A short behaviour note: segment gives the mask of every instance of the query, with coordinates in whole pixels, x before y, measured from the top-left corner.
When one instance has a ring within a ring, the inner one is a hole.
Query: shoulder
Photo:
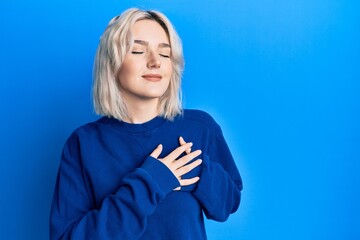
[[[185,109],[183,115],[185,119],[193,120],[205,123],[207,124],[211,124],[216,123],[214,119],[210,114],[206,112],[201,110],[191,109]]]
[[[210,114],[206,112],[201,110],[189,109],[185,109],[183,113],[183,117],[185,121],[189,121],[198,123],[207,127],[208,128],[212,129],[216,129],[216,130],[220,129],[219,125],[217,123],[214,119]]]
[[[98,130],[105,127],[102,126],[104,126],[103,122],[105,121],[105,117],[102,117],[97,120],[90,122],[84,124],[76,128],[70,135],[68,139],[68,141],[72,142],[76,142],[80,140],[78,139],[90,139],[92,135],[93,136],[95,135],[100,131]]]
[[[104,131],[99,129],[104,128],[102,123],[104,118],[100,118],[100,119],[90,122],[84,124],[78,127],[74,130],[71,133],[67,139],[65,143],[64,148],[66,150],[70,152],[68,153],[73,153],[77,151],[81,145],[88,144],[92,142],[96,142],[98,140],[96,140],[99,134],[99,132]]]
[[[99,129],[105,120],[105,117],[102,117],[98,119],[97,120],[86,123],[76,128],[73,132],[73,134],[78,135],[87,134],[91,134],[92,132],[96,132],[97,129]]]

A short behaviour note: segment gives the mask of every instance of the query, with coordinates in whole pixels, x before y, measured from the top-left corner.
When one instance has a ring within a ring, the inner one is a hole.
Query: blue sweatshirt
[[[231,213],[235,212],[239,206],[242,187],[242,181],[219,125],[205,112],[194,110],[185,110],[183,115],[177,117],[172,121],[157,117],[143,124],[131,124],[112,118],[104,117],[94,122],[86,124],[73,132],[65,144],[63,151],[55,188],[50,217],[50,239],[102,239],[144,239],[197,240],[206,239],[203,215],[217,221],[225,221]],[[202,153],[197,159],[202,159],[203,163],[181,178],[201,177],[196,184],[184,187],[179,191],[173,191],[179,184],[178,180],[164,164],[150,155],[159,144],[163,144],[162,159],[179,146],[178,139],[181,135],[188,142],[193,142],[192,150],[201,149]]]

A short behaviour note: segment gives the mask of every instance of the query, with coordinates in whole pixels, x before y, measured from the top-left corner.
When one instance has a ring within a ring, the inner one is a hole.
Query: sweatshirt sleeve
[[[80,157],[70,140],[64,148],[57,178],[50,217],[50,239],[75,239],[79,240],[84,239],[100,239],[104,240],[109,239],[137,239],[141,236],[145,229],[147,224],[147,217],[153,213],[159,204],[166,196],[170,192],[179,185],[178,180],[165,165],[156,159],[151,157],[147,157],[142,165],[124,177],[116,192],[107,196],[99,207],[94,206],[92,199],[90,199],[87,186],[85,181]]]
[[[235,212],[238,208],[240,203],[242,186],[242,180],[236,166],[233,158],[219,126],[215,122],[210,132],[212,132],[208,154],[203,154],[203,162],[199,181],[197,187],[193,193],[200,203],[207,218],[219,221],[226,221],[230,214]]]

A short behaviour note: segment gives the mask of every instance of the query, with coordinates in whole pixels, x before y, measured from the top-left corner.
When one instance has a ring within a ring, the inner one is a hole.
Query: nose
[[[149,53],[147,64],[147,66],[149,69],[156,68],[160,68],[161,64],[160,57],[159,55],[152,51],[150,52]]]

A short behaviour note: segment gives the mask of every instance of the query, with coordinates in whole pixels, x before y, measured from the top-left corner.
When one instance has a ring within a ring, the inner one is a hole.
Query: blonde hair
[[[122,13],[122,14],[111,19],[101,38],[98,46],[94,63],[93,76],[93,99],[94,109],[97,114],[115,118],[121,120],[129,118],[126,104],[122,98],[117,78],[117,74],[123,62],[125,56],[131,49],[133,42],[131,28],[137,21],[146,19],[155,21],[160,24],[168,36],[171,47],[171,52],[172,72],[169,87],[159,101],[159,111],[160,115],[167,119],[172,120],[177,114],[182,114],[181,93],[181,79],[184,63],[181,41],[173,26],[166,16],[159,12],[155,11],[147,11],[131,8]]]

